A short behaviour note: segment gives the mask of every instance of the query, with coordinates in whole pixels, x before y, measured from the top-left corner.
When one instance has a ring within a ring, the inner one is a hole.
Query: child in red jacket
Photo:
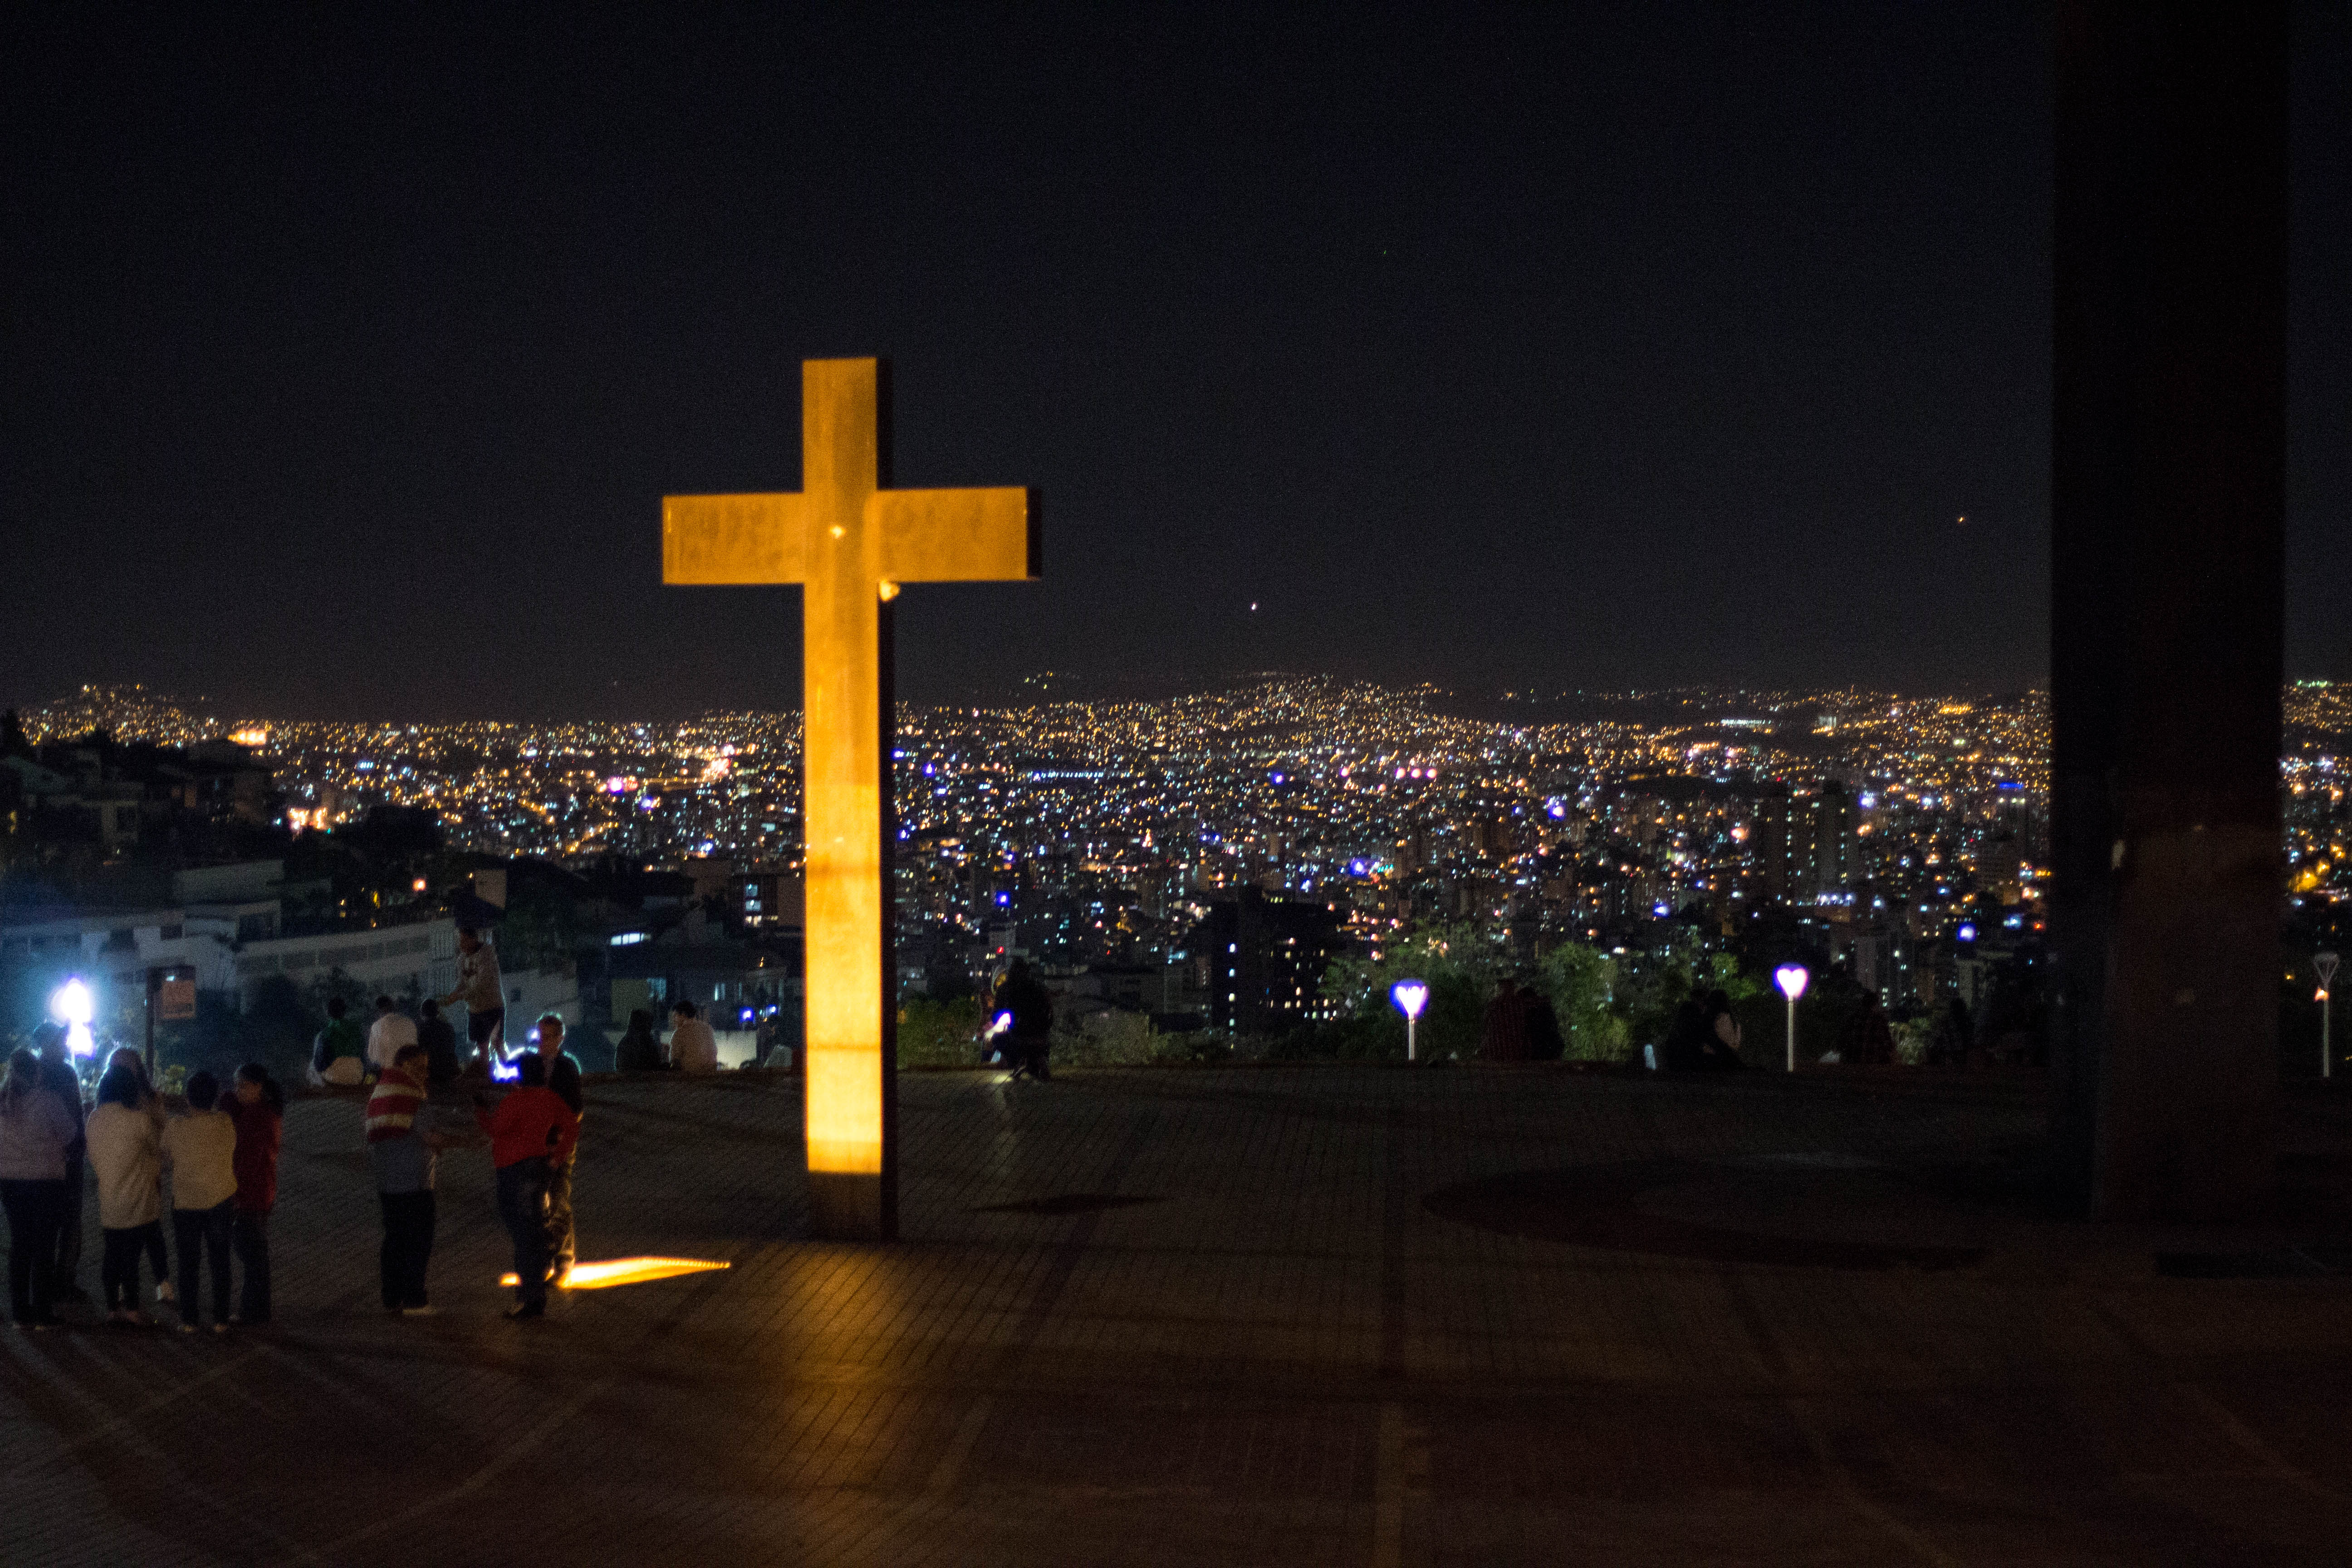
[[[270,1318],[270,1268],[267,1227],[275,1203],[285,1094],[262,1063],[250,1062],[238,1068],[234,1080],[234,1094],[219,1107],[231,1119],[236,1130],[233,1168],[236,1184],[233,1201],[232,1244],[243,1272],[238,1314],[229,1321],[243,1325],[267,1324]]]
[[[579,1121],[567,1104],[547,1088],[547,1063],[538,1053],[528,1053],[519,1059],[520,1083],[491,1110],[485,1096],[476,1095],[477,1119],[490,1139],[499,1213],[512,1238],[518,1300],[505,1314],[510,1320],[536,1319],[544,1316],[551,1257],[551,1239],[548,1230],[549,1184],[553,1163],[568,1155],[578,1137]]]

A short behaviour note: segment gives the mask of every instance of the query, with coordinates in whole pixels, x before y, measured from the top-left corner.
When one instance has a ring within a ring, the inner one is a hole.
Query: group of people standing
[[[203,1327],[204,1272],[208,1267],[213,1332],[271,1319],[268,1218],[275,1205],[285,1094],[261,1063],[240,1067],[226,1089],[209,1070],[191,1073],[175,1104],[154,1090],[139,1053],[126,1047],[110,1056],[88,1110],[62,1027],[46,1026],[10,1057],[0,1088],[0,1199],[8,1223],[10,1304],[15,1322],[31,1331],[60,1326],[59,1303],[88,1299],[78,1281],[85,1192],[96,1186],[103,1246],[100,1279],[108,1322],[145,1326],[141,1266],[152,1271],[155,1301],[175,1308],[181,1332]],[[365,1101],[364,1137],[383,1225],[378,1264],[383,1309],[413,1317],[432,1314],[427,1280],[436,1229],[437,1158],[448,1147],[487,1143],[496,1173],[498,1211],[509,1237],[518,1284],[509,1319],[543,1317],[550,1286],[563,1279],[576,1261],[573,1181],[584,1097],[580,1064],[564,1048],[564,1023],[554,1014],[540,1019],[533,1046],[512,1061],[514,1085],[494,1100],[487,1088],[473,1096],[472,1131],[434,1105],[435,1054],[429,1043],[382,1026],[395,1013],[383,1003],[376,1029],[393,1036]],[[179,1272],[169,1272],[163,1226],[165,1173]],[[231,1310],[231,1255],[243,1277],[236,1311]]]
[[[573,1179],[584,1096],[579,1062],[565,1050],[563,1020],[551,1013],[538,1021],[535,1046],[514,1059],[515,1083],[493,1102],[487,1089],[472,1096],[475,1128],[488,1143],[496,1174],[498,1210],[509,1237],[518,1284],[509,1319],[543,1317],[549,1286],[562,1279],[576,1260]],[[366,1108],[365,1134],[383,1217],[380,1280],[383,1309],[411,1316],[432,1314],[427,1282],[436,1222],[436,1176],[441,1151],[476,1142],[433,1103],[432,1056],[426,1045],[411,1040],[394,1045],[391,1059],[373,1086]]]
[[[142,1307],[141,1264],[151,1268],[157,1302],[174,1306],[182,1333],[201,1328],[201,1268],[209,1266],[214,1331],[269,1321],[270,1311],[268,1219],[275,1204],[284,1095],[264,1065],[251,1062],[236,1070],[227,1093],[208,1070],[189,1076],[181,1110],[169,1110],[149,1082],[140,1054],[127,1047],[112,1053],[87,1114],[62,1026],[47,1026],[11,1056],[0,1090],[0,1194],[10,1229],[10,1307],[16,1323],[31,1331],[59,1326],[58,1303],[88,1299],[79,1281],[85,1191],[95,1177],[103,1244],[100,1279],[109,1321],[142,1325],[152,1321]],[[163,1175],[172,1173],[172,1225],[180,1263],[176,1285],[169,1272],[163,1232]],[[242,1272],[242,1290],[232,1316],[230,1254]]]

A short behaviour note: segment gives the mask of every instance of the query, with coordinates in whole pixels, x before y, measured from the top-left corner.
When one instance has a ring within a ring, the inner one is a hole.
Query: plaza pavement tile
[[[2290,1220],[2236,1231],[2105,1230],[2042,1218],[2030,1198],[2039,1093],[2032,1084],[1893,1074],[1674,1082],[1541,1069],[1322,1068],[1068,1071],[1041,1085],[971,1071],[902,1078],[902,1241],[878,1247],[807,1240],[796,1081],[765,1076],[593,1081],[577,1191],[583,1258],[665,1254],[729,1261],[729,1270],[562,1297],[544,1323],[506,1324],[486,1155],[444,1156],[434,1319],[389,1319],[376,1309],[377,1216],[352,1099],[291,1106],[274,1235],[278,1323],[222,1338],[98,1328],[0,1338],[0,1563],[2231,1563],[2352,1562],[2352,1278],[2251,1267],[2176,1279],[2160,1254],[2323,1259],[2345,1238],[2352,1098],[2292,1100],[2286,1143],[2301,1196]]]

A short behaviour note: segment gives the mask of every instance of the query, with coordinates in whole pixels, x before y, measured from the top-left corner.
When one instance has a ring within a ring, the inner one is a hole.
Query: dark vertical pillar
[[[898,1142],[896,1047],[896,1019],[900,1003],[894,949],[898,887],[895,864],[899,821],[896,809],[895,601],[884,600],[878,606],[878,674],[880,726],[880,878],[881,881],[880,970],[883,990],[880,1047],[882,1153],[877,1240],[896,1241],[898,1230]],[[886,415],[882,443],[884,485],[888,485],[888,426]],[[883,382],[883,408],[889,407],[887,375]]]
[[[2225,1217],[2261,1204],[2273,1179],[2282,876],[2278,773],[2282,671],[2287,29],[2284,0],[2061,0],[2057,40],[2053,630],[2053,1178],[2062,1200],[2100,1219]]]

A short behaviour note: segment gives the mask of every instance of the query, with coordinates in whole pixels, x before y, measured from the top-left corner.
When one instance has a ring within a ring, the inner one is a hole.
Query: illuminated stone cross
[[[893,600],[905,582],[1024,580],[1039,574],[1038,511],[1027,489],[890,489],[887,365],[874,359],[805,361],[803,378],[803,482],[800,493],[666,497],[664,503],[664,582],[673,584],[800,584],[803,590],[803,780],[806,872],[806,1134],[813,1227],[821,1237],[887,1239],[896,1232],[895,975],[890,957],[891,851],[896,830],[891,792]]]

